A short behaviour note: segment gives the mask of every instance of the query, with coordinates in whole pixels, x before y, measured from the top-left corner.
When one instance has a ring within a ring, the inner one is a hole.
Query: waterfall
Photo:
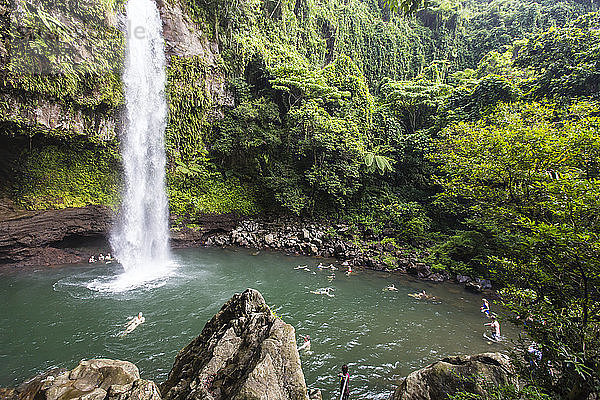
[[[126,106],[125,135],[122,141],[122,153],[125,177],[122,205],[118,221],[112,232],[110,241],[115,255],[125,270],[126,275],[135,276],[136,282],[159,278],[170,262],[168,215],[168,205],[165,187],[165,162],[164,136],[167,116],[167,107],[165,95],[166,75],[165,71],[166,63],[162,33],[162,24],[157,7],[153,0],[129,0],[126,6],[127,24],[127,52],[123,77]]]

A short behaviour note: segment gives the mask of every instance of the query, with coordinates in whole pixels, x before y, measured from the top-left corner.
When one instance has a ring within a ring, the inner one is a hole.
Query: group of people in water
[[[330,270],[331,272],[327,277],[328,282],[333,282],[336,277],[335,273],[338,269],[335,265],[331,264],[327,265],[320,263],[315,267],[319,270]],[[320,295],[324,295],[330,297],[336,297],[332,292],[336,289],[329,287],[324,288],[320,288],[315,290],[311,290],[310,293]],[[294,270],[302,270],[311,273],[316,276],[316,272],[311,270],[307,265],[299,265],[295,267],[294,266]],[[350,276],[354,274],[352,268],[349,264],[345,266],[347,267],[345,274],[346,276]]]
[[[490,304],[488,300],[484,298],[480,310],[489,321],[483,325],[490,327],[490,335],[484,334],[484,337],[494,342],[500,342],[503,338],[501,335],[500,324],[495,314],[491,312]],[[339,400],[348,400],[350,395],[348,365],[344,364],[342,367],[342,372],[338,375],[340,379],[339,396]],[[529,347],[528,351],[533,364],[538,363],[541,359],[541,352],[534,344]],[[436,297],[428,293],[424,289],[418,292],[408,294],[413,298],[421,300],[435,300]],[[330,297],[334,297],[334,288],[328,287],[311,291],[311,293],[321,295],[326,295]],[[311,344],[309,335],[305,335],[303,344],[297,348],[299,352],[309,352]],[[399,290],[392,284],[383,289],[383,291],[396,292]],[[331,269],[335,271],[337,268],[332,265],[326,267],[319,263],[318,269]],[[295,269],[304,269],[311,271],[307,266],[299,266]],[[347,275],[353,273],[349,265]],[[333,277],[330,282],[334,279]]]
[[[495,314],[491,313],[490,305],[488,299],[482,298],[482,305],[479,310],[491,321],[483,325],[485,326],[489,326],[491,331],[490,334],[492,335],[488,338],[495,342],[501,342],[502,338],[500,330],[500,325]]]
[[[99,262],[104,263],[110,263],[115,260],[111,255],[112,254],[108,253],[104,256],[101,252],[96,259],[96,255],[91,255],[88,261],[90,264]]]

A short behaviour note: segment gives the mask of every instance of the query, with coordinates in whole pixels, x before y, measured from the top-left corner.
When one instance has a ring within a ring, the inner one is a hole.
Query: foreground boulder
[[[431,400],[444,399],[453,394],[462,391],[483,395],[486,393],[486,387],[491,386],[495,387],[508,384],[516,384],[513,371],[510,365],[509,358],[501,353],[485,353],[471,356],[458,356],[445,358],[426,367],[412,373],[402,381],[392,396],[390,400]]]
[[[307,390],[296,345],[294,328],[273,314],[258,291],[249,289],[241,294],[234,295],[206,325],[199,336],[183,349],[178,354],[167,381],[161,387],[164,400],[202,399],[213,400],[259,400],[308,400]]]
[[[83,360],[75,369],[69,371],[58,369],[52,370],[33,378],[14,389],[0,393],[0,398],[15,400],[115,400],[160,400],[158,387],[152,382],[140,379],[138,368],[132,363],[125,361],[102,359]]]

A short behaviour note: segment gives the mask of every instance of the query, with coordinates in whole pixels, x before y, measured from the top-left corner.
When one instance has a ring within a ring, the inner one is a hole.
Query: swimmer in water
[[[131,319],[127,324],[125,330],[121,332],[120,336],[124,336],[130,333],[134,330],[141,324],[145,322],[145,317],[143,317],[142,312],[139,312],[137,316]]]
[[[334,297],[334,294],[330,293],[330,291],[334,290],[333,288],[329,287],[327,288],[321,288],[315,291],[313,291],[309,292],[314,294],[321,295],[326,295],[329,297]]]
[[[398,291],[398,290],[393,283],[392,285],[388,286],[382,290],[386,291]]]
[[[434,296],[427,294],[425,290],[420,291],[422,292],[416,293],[412,293],[408,295],[410,296],[417,299],[426,300],[436,300],[435,296]]]
[[[311,342],[310,341],[310,336],[308,335],[307,334],[304,338],[304,342],[298,349],[299,352],[303,351],[307,351],[306,352],[310,351]]]

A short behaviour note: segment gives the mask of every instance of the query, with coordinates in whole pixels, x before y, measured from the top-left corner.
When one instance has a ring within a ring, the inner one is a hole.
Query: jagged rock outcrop
[[[413,373],[403,379],[390,400],[435,400],[447,398],[448,394],[453,394],[459,391],[465,391],[477,394],[485,394],[487,385],[494,387],[509,384],[516,384],[515,376],[508,357],[500,353],[486,353],[470,356],[457,356],[445,358]]]
[[[55,369],[33,378],[25,382],[16,389],[0,391],[0,398],[14,400],[142,400],[161,400],[158,388],[153,382],[141,379],[137,367],[132,363],[125,361],[102,359],[83,360],[74,370]]]
[[[179,352],[167,381],[161,386],[164,399],[251,400],[318,400],[322,398],[319,390],[312,390],[309,397],[296,345],[294,328],[273,314],[258,291],[249,289],[241,294],[234,295],[206,325],[199,336]],[[105,359],[93,359],[81,362],[74,370],[54,369],[37,376],[12,389],[0,388],[0,400],[161,400],[160,391],[153,381],[140,379],[138,368],[131,362]]]
[[[0,207],[0,263],[4,263],[24,265],[53,265],[78,262],[84,261],[81,255],[64,249],[85,239],[104,238],[109,231],[112,219],[112,212],[108,207],[98,206],[88,206],[80,208],[68,208],[60,210],[32,211],[19,211],[4,207]]]
[[[273,314],[258,291],[249,289],[240,294],[234,295],[206,325],[201,334],[179,353],[167,380],[161,387],[163,398],[167,400],[219,400],[252,399],[285,400],[308,400],[307,389],[301,368],[299,355],[297,351],[294,328]]]

